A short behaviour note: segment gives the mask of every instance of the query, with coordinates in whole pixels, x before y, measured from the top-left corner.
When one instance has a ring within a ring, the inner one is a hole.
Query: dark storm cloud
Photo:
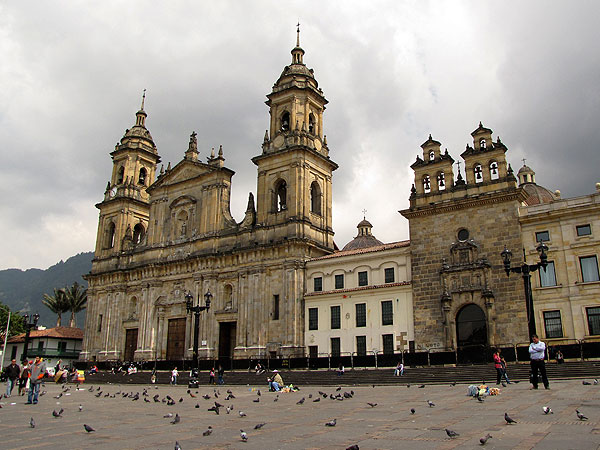
[[[145,87],[147,122],[164,164],[180,161],[192,130],[197,132],[201,157],[223,144],[227,166],[236,171],[232,189],[232,214],[241,221],[249,190],[256,193],[256,168],[249,159],[258,153],[269,118],[265,97],[291,57],[296,21],[300,17],[306,64],[312,68],[329,101],[324,122],[332,159],[341,165],[333,177],[335,242],[341,247],[354,236],[364,208],[378,238],[386,242],[408,238],[407,223],[396,211],[407,206],[413,175],[409,167],[430,132],[457,159],[481,119],[510,147],[507,157],[517,171],[523,157],[536,172],[538,182],[567,196],[589,193],[597,180],[600,55],[594,47],[600,36],[594,20],[600,9],[595,3],[503,2],[499,4],[476,2],[248,2],[170,2],[164,5],[132,1],[95,4],[22,2],[0,5],[0,150],[3,162],[0,168],[0,230],[3,240],[1,267],[45,267],[64,257],[94,248],[98,214],[93,204],[100,201],[111,171],[110,151],[133,122]]]

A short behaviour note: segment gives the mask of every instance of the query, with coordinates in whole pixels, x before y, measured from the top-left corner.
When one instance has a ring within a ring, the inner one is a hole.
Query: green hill
[[[71,257],[65,261],[61,261],[45,270],[37,269],[29,269],[24,271],[19,269],[12,269],[0,270],[0,301],[8,306],[14,311],[32,314],[38,313],[40,317],[39,324],[49,327],[56,326],[56,315],[43,305],[42,301],[44,293],[52,294],[54,289],[69,286],[77,282],[87,289],[87,283],[81,276],[90,272],[94,252],[86,252]],[[77,326],[83,327],[85,316],[85,310],[76,315]],[[63,325],[68,325],[70,312],[63,315]]]

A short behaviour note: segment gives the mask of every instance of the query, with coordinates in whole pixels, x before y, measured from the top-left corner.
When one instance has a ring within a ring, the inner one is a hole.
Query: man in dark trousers
[[[11,364],[6,367],[5,371],[7,378],[7,382],[6,397],[10,397],[13,389],[19,378],[20,374],[20,367],[16,364],[16,360],[12,358]]]
[[[545,343],[540,341],[537,335],[532,335],[532,342],[529,347],[530,361],[531,359],[532,381],[533,389],[538,389],[538,371],[540,372],[545,389],[549,389],[549,383],[547,378],[544,360],[546,347]]]
[[[34,363],[31,368],[30,384],[30,388],[28,394],[28,400],[25,404],[37,404],[40,387],[46,372],[46,363],[42,361],[39,355],[36,358]]]

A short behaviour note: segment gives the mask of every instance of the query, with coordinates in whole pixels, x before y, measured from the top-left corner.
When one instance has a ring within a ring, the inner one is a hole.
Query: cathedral
[[[251,159],[257,167],[256,198],[250,193],[244,218],[238,224],[230,214],[230,194],[233,171],[226,166],[224,153],[221,148],[204,162],[199,159],[195,132],[190,136],[189,145],[180,162],[157,173],[160,157],[146,124],[147,115],[143,101],[132,128],[128,129],[111,154],[113,170],[102,201],[96,205],[100,212],[93,268],[88,275],[88,306],[83,350],[80,358],[84,360],[180,360],[191,357],[193,323],[186,309],[186,296],[203,305],[207,292],[213,297],[212,307],[201,315],[200,328],[199,358],[228,357],[250,358],[257,355],[281,356],[304,354],[304,267],[307,260],[333,252],[332,205],[332,173],[338,166],[330,157],[323,125],[323,115],[327,101],[313,73],[304,63],[298,32],[297,44],[291,51],[292,61],[285,67],[268,95],[269,122],[260,153]]]
[[[81,361],[142,360],[182,361],[193,357],[195,323],[189,307],[204,307],[199,317],[199,359],[238,359],[393,354],[408,351],[455,351],[464,348],[512,347],[528,342],[528,325],[537,321],[537,333],[552,346],[600,337],[600,239],[600,182],[591,195],[567,199],[536,184],[534,171],[525,165],[515,174],[506,158],[507,146],[480,122],[457,162],[430,134],[411,167],[415,175],[408,208],[399,212],[409,222],[410,240],[388,243],[377,240],[366,217],[357,225],[358,235],[341,250],[334,244],[332,222],[332,173],[338,166],[330,157],[323,124],[326,99],[312,71],[305,64],[298,34],[290,59],[268,95],[269,122],[260,153],[251,159],[257,167],[256,197],[250,192],[244,219],[238,223],[229,212],[233,171],[226,167],[223,149],[213,150],[206,162],[200,161],[196,134],[192,132],[181,162],[158,170],[160,155],[146,124],[144,100],[133,124],[110,154],[114,166],[102,201],[95,206],[100,210],[93,267],[88,276],[88,303]],[[547,250],[547,268],[532,273],[533,310],[526,310],[524,279],[518,275],[507,276],[500,253],[505,248],[513,252],[512,266],[540,261],[536,249],[543,242]]]

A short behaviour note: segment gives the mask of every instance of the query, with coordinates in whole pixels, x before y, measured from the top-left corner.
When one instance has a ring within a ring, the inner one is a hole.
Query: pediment
[[[163,175],[154,183],[153,188],[162,187],[172,185],[196,178],[209,173],[214,170],[214,169],[205,164],[197,162],[194,162],[183,160],[172,169]]]

